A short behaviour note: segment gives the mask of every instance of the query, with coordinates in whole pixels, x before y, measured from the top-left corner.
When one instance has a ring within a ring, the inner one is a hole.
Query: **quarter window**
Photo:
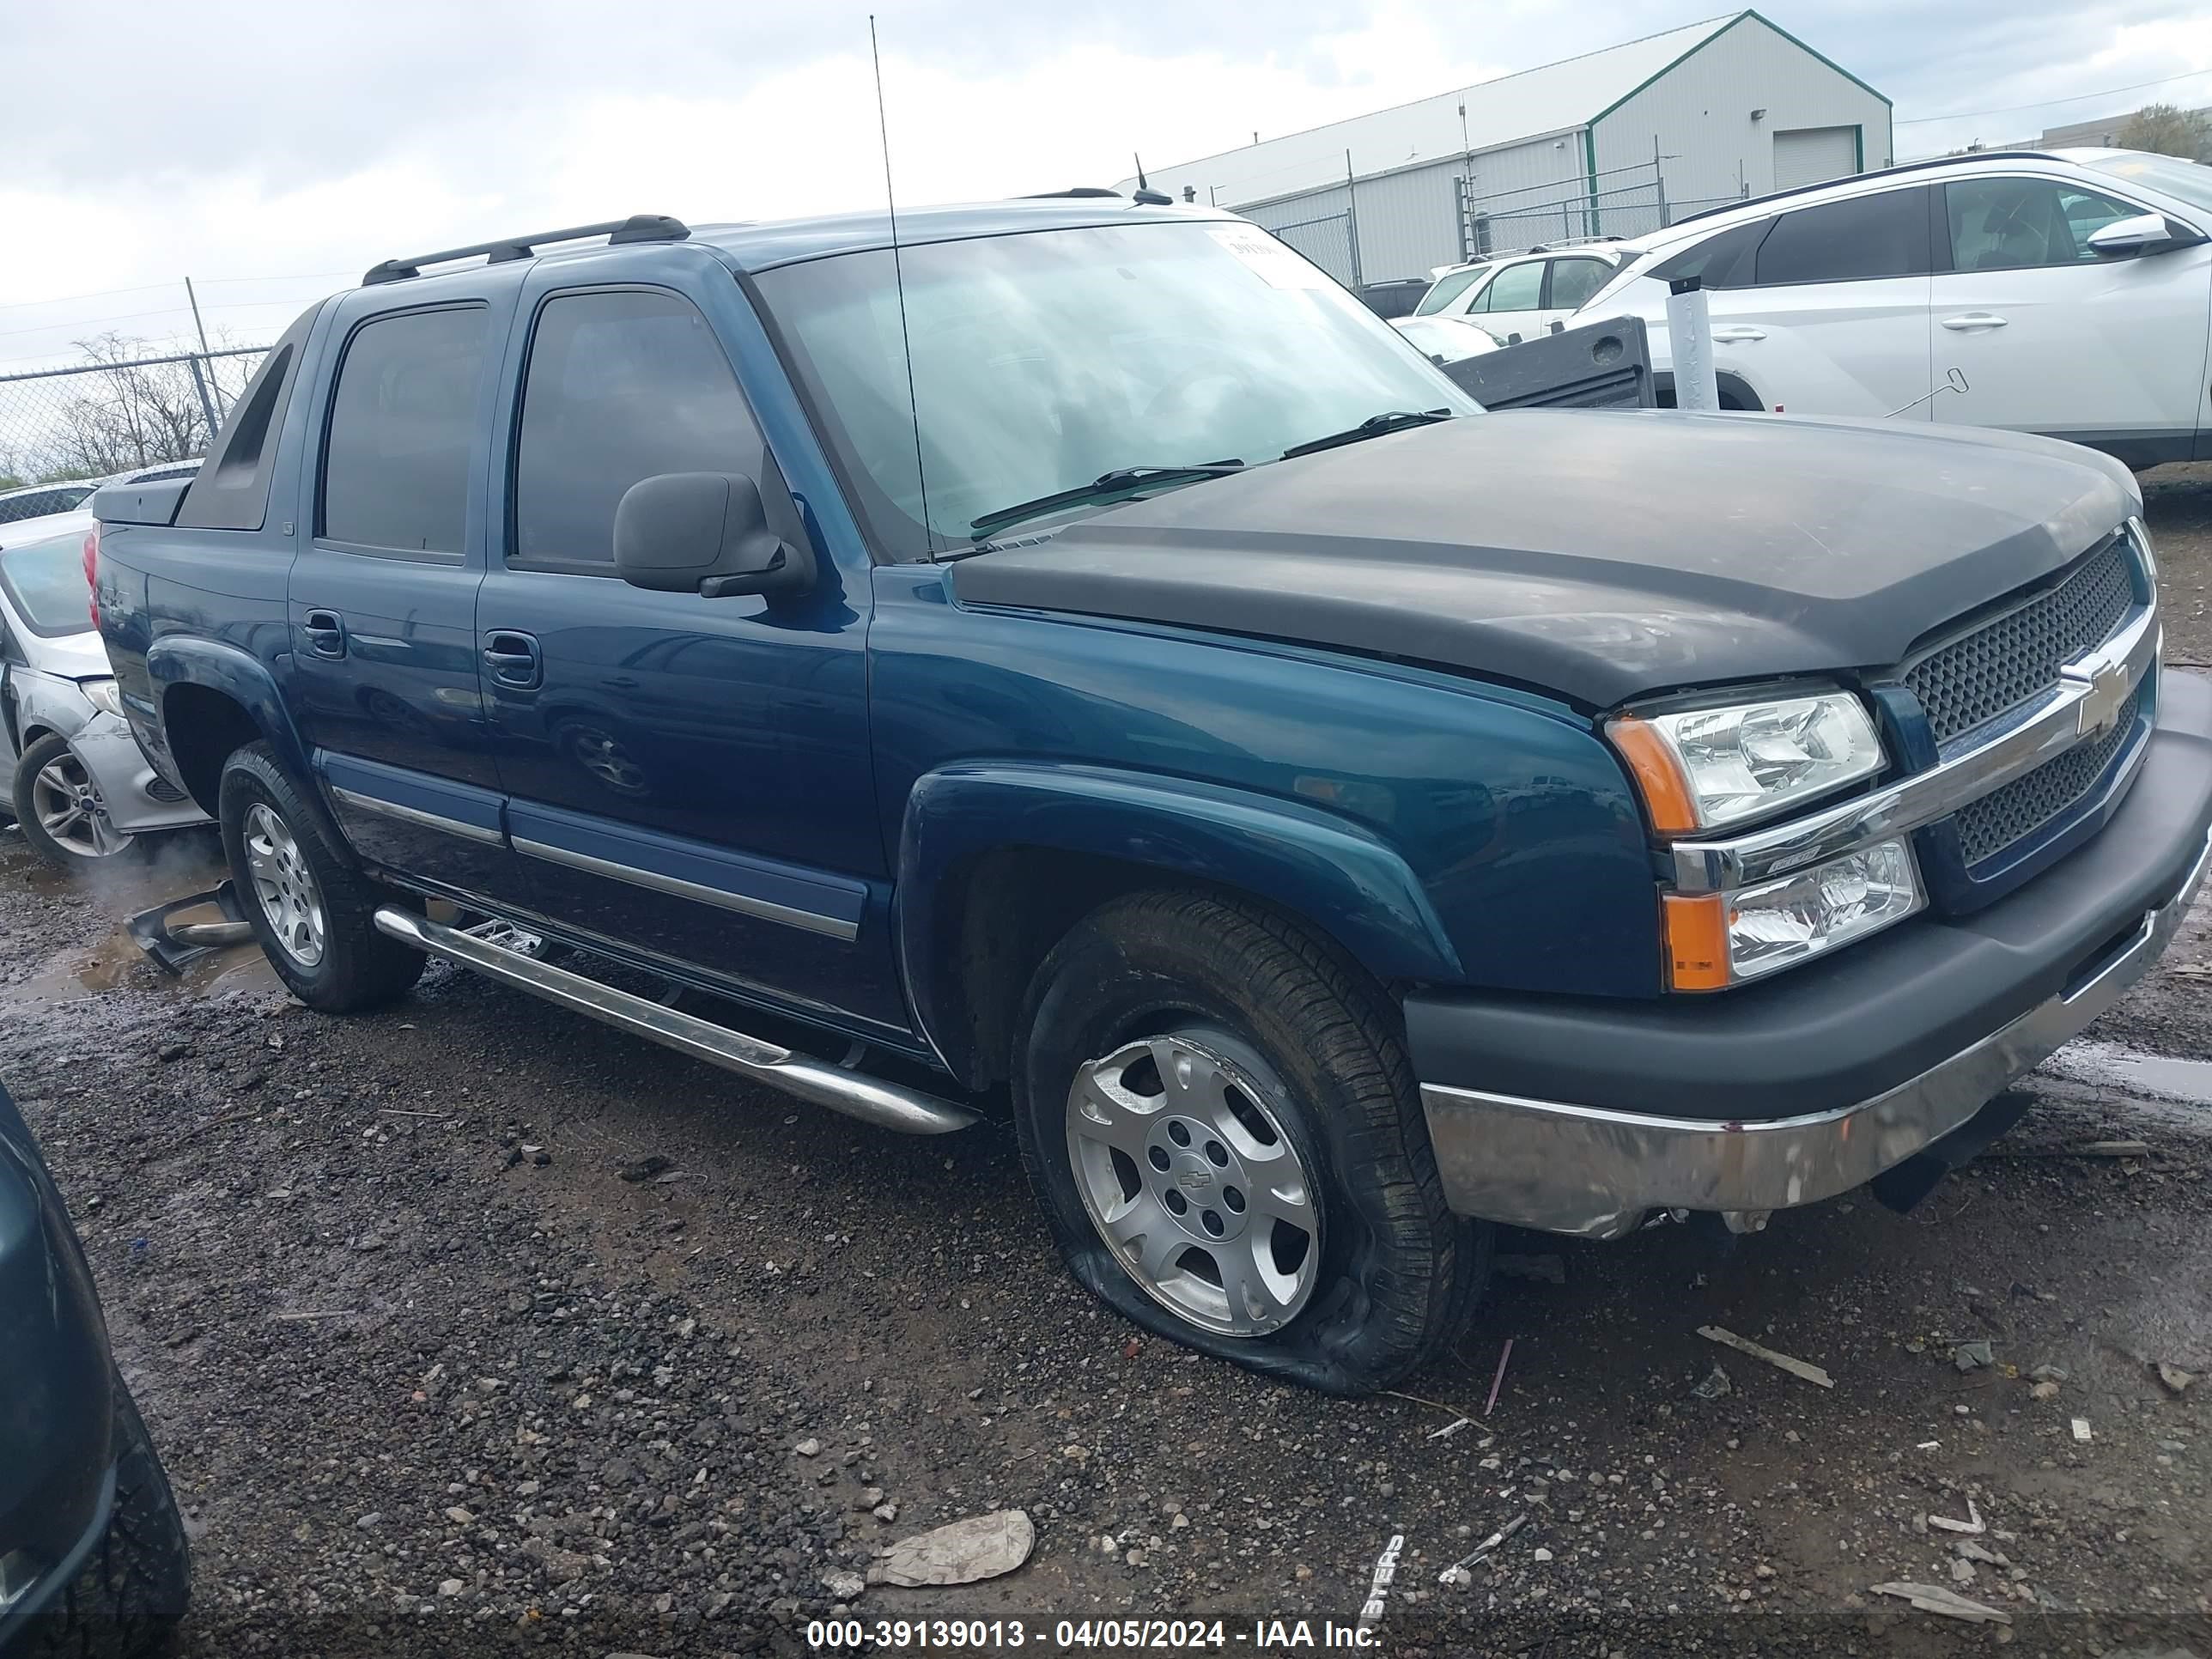
[[[1541,303],[1541,289],[1546,261],[1533,260],[1504,268],[1471,308],[1475,313],[1506,313],[1538,309]]]
[[[556,296],[540,313],[530,356],[514,465],[514,544],[510,562],[523,567],[611,574],[613,523],[619,501],[630,487],[646,477],[678,471],[761,473],[763,444],[726,358],[702,315],[686,299],[659,291],[608,290]]]
[[[1927,274],[1930,270],[1927,191],[1923,186],[1834,201],[1781,215],[1759,246],[1756,257],[1757,285],[1861,280]]]
[[[2142,211],[2104,196],[2048,179],[1998,177],[1952,181],[1944,185],[1954,268],[1960,271],[2014,269],[2094,262],[2098,257],[2087,239],[2100,228]]]
[[[470,463],[478,429],[477,418],[487,325],[483,307],[402,313],[374,320],[356,331],[344,356],[331,404],[324,475],[322,535],[333,541],[377,549],[457,555],[464,550]]]

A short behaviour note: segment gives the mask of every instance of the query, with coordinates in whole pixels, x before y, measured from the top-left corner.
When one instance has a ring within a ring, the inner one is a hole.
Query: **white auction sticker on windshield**
[[[1211,236],[1276,289],[1321,289],[1329,285],[1330,278],[1263,229],[1248,223],[1209,225]]]

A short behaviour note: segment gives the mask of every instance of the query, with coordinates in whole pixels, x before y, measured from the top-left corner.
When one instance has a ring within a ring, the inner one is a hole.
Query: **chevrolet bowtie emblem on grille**
[[[2132,673],[2125,663],[2099,666],[2089,678],[2087,691],[2078,704],[2078,735],[2084,737],[2105,730],[2117,720],[2131,691]]]

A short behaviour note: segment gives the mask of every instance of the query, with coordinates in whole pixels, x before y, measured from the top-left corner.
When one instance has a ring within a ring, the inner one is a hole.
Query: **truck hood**
[[[2141,507],[2133,477],[2116,461],[2072,444],[1987,429],[1741,414],[1545,410],[1484,415],[1413,429],[1164,493],[960,562],[952,579],[958,600],[1234,632],[1413,660],[1528,685],[1596,708],[1672,687],[1888,665],[1942,623],[2065,565]]]

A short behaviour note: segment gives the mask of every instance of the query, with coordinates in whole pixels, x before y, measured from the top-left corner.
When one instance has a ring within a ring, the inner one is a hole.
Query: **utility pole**
[[[208,427],[208,441],[211,445],[221,424],[216,400],[211,392],[212,371],[210,349],[191,278],[187,275],[184,279],[201,349],[202,357],[191,362],[191,374]]]

